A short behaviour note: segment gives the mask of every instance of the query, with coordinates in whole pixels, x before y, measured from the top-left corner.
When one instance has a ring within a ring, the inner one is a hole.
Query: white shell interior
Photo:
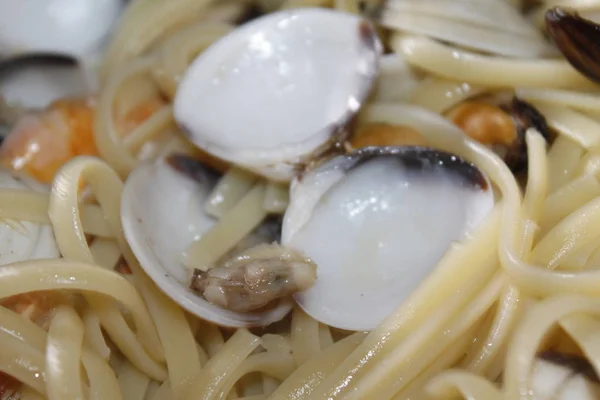
[[[532,395],[534,400],[591,400],[599,398],[600,394],[600,385],[594,383],[579,374],[575,374],[572,369],[543,360],[537,360],[533,372],[531,379]]]
[[[28,108],[42,108],[55,100],[67,97],[82,96],[88,94],[91,88],[90,83],[82,68],[75,66],[42,63],[38,64],[33,62],[22,65],[18,65],[4,73],[0,77],[0,93],[6,102]]]
[[[56,53],[81,58],[97,50],[106,38],[124,6],[123,0],[0,0],[0,59],[26,53]]]
[[[56,258],[60,255],[51,226],[17,220],[0,219],[0,265],[4,265],[15,262],[37,259]],[[14,176],[9,172],[5,170],[0,170],[0,188],[9,189],[23,189],[41,191],[46,191],[46,188],[27,179]]]
[[[215,224],[215,220],[204,213],[204,205],[214,183],[202,185],[175,171],[162,160],[156,163],[143,165],[135,169],[128,178],[122,196],[121,216],[125,236],[133,252],[146,272],[165,293],[187,310],[201,318],[223,326],[242,327],[267,325],[283,318],[291,310],[291,302],[282,302],[276,307],[268,311],[252,313],[236,313],[212,305],[189,289],[191,272],[181,264],[182,256],[192,242],[198,239]]]
[[[250,22],[218,41],[203,53],[191,64],[181,82],[174,103],[175,118],[197,145],[216,156],[256,170],[274,179],[291,179],[292,170],[276,165],[280,163],[293,163],[308,155],[328,140],[336,127],[345,122],[358,109],[369,92],[377,72],[381,47],[375,36],[365,38],[364,21],[357,16],[330,10],[309,8],[276,12]]]
[[[345,172],[343,168],[334,168],[305,175],[292,186],[291,202],[285,215],[282,236],[283,244],[303,251],[317,263],[317,282],[312,288],[295,296],[298,303],[313,318],[332,326],[349,330],[371,330],[383,321],[419,284],[443,256],[453,242],[461,239],[488,214],[494,203],[492,191],[476,189],[458,181],[458,177],[441,167],[416,171],[407,169],[391,157],[375,157]]]

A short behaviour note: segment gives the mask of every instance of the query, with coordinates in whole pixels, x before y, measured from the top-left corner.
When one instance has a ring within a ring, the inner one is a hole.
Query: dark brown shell
[[[545,16],[547,30],[549,35],[563,55],[574,68],[591,80],[600,84],[600,25],[582,17],[577,12],[558,7],[548,10]]]
[[[552,350],[548,350],[538,354],[538,358],[545,361],[568,368],[576,374],[580,374],[595,383],[600,384],[600,380],[591,363],[585,358],[575,354],[571,354],[563,353]]]
[[[516,138],[512,145],[508,147],[504,159],[505,162],[514,173],[520,173],[526,171],[528,167],[528,157],[526,139],[526,133],[529,128],[534,128],[550,143],[552,138],[551,133],[545,118],[534,106],[524,101],[514,97],[511,103],[503,108],[512,116],[516,131]]]

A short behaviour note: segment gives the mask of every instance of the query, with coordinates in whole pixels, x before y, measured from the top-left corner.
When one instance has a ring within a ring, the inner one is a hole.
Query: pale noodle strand
[[[504,376],[506,398],[514,399],[522,398],[521,394],[529,393],[529,382],[537,349],[545,334],[558,320],[575,313],[592,313],[597,314],[600,307],[600,303],[596,300],[578,297],[569,297],[553,296],[533,306],[516,331],[509,349]]]
[[[196,336],[199,343],[206,352],[210,359],[217,354],[224,344],[225,342],[222,334],[217,326],[202,320],[198,320],[199,322],[198,332],[197,332]]]
[[[589,93],[576,91],[555,89],[522,89],[520,88],[516,90],[516,95],[520,98],[527,101],[539,103],[547,103],[559,106],[566,107],[585,112],[594,113],[600,113],[600,98],[597,93]]]
[[[545,117],[549,126],[553,128],[561,134],[569,138],[580,145],[585,149],[593,148],[600,144],[600,123],[578,112],[562,107],[554,105],[539,103],[533,103],[536,107]]]
[[[19,314],[4,307],[0,307],[0,318],[2,321],[2,325],[0,325],[0,331],[26,343],[39,350],[45,349],[46,343],[46,333],[34,323],[28,319],[24,318]]]
[[[319,323],[319,340],[321,349],[323,350],[329,347],[334,344],[334,341],[330,327],[328,325],[321,323]]]
[[[278,350],[271,350],[261,353],[252,355],[242,362],[240,365],[228,379],[221,389],[221,394],[214,397],[216,399],[225,400],[227,396],[235,384],[241,378],[249,373],[260,372],[281,380],[285,379],[293,372],[296,367],[292,355],[287,351],[280,349]]]
[[[31,190],[13,189],[4,188],[0,190],[0,218],[13,219],[32,222],[43,224],[51,224],[48,214],[49,198],[47,194],[36,192]],[[113,236],[109,226],[107,225],[102,211],[97,205],[85,204],[81,206],[81,213],[82,227],[85,233],[91,234],[97,236],[108,238]]]
[[[532,251],[531,258],[534,261],[549,268],[554,269],[567,257],[582,248],[593,240],[600,236],[600,198],[596,198],[580,208],[560,222],[541,239]]]
[[[566,60],[535,60],[513,59],[482,55],[447,46],[430,39],[422,37],[414,37],[396,36],[391,40],[391,45],[396,52],[405,56],[410,64],[416,67],[421,68],[437,76],[458,81],[465,81],[472,84],[493,87],[554,88],[586,88],[594,87],[591,83],[574,70]]]
[[[88,156],[75,159],[64,166],[55,178],[50,199],[49,214],[53,224],[58,245],[64,257],[89,263],[94,263],[86,238],[82,235],[78,201],[78,183],[81,179],[88,182],[100,205],[108,217],[108,221],[115,235],[122,235],[120,224],[120,198],[123,185],[116,173],[100,160]],[[115,304],[95,296],[86,295],[86,299],[95,310],[109,335],[119,346],[122,352],[129,356],[134,353],[140,356],[147,353],[158,361],[164,360],[162,348],[153,323],[148,313],[144,312],[143,325],[138,325],[137,339],[127,325]],[[136,366],[156,379],[163,376],[165,369],[148,358],[143,361],[136,357]],[[152,365],[152,374],[147,368]]]
[[[304,364],[308,360],[321,352],[319,337],[319,326],[318,322],[309,316],[299,307],[295,307],[292,313],[291,331],[292,353],[297,366]]]
[[[55,180],[55,192],[62,190],[62,202],[53,210],[51,201],[51,217],[55,211],[59,215],[66,215],[65,210],[71,209],[72,224],[76,227],[80,224],[77,217],[76,194],[76,185],[68,186],[67,182],[78,182],[81,178],[89,183],[113,230],[124,257],[133,272],[135,282],[143,297],[153,320],[158,328],[157,332],[152,324],[144,333],[151,336],[146,339],[148,344],[153,347],[153,356],[158,356],[160,361],[166,360],[171,387],[175,394],[179,394],[188,383],[200,373],[200,363],[197,352],[188,349],[195,349],[194,339],[188,323],[182,310],[156,288],[154,284],[142,271],[127,245],[122,233],[120,218],[120,201],[123,185],[117,175],[104,163],[90,158],[81,158],[71,162],[62,169]],[[78,240],[74,237],[62,238],[73,246],[69,251],[83,258],[92,258],[86,242]],[[139,369],[157,380],[146,368],[130,359]],[[138,331],[141,341],[145,337]],[[150,335],[158,332],[158,337]],[[120,331],[120,336],[126,332]]]
[[[152,71],[154,79],[165,95],[172,99],[174,98],[179,82],[189,65],[196,55],[200,53],[221,37],[232,31],[234,27],[228,24],[212,22],[201,22],[185,29],[170,38],[162,45],[158,51],[158,60]]]
[[[424,387],[433,377],[456,364],[464,354],[476,329],[472,328],[468,331],[466,331],[464,336],[460,338],[439,357],[414,379],[401,391],[394,396],[392,400],[410,400],[421,399],[424,395]]]
[[[495,278],[491,279],[484,289],[472,297],[470,303],[466,305],[455,320],[445,321],[448,310],[453,308],[452,302],[463,300],[458,296],[449,299],[425,322],[420,326],[397,347],[392,350],[357,383],[354,390],[346,395],[348,399],[356,400],[367,398],[391,399],[398,392],[403,389],[436,359],[440,357],[446,349],[456,344],[477,323],[496,300],[504,283],[502,274],[497,274]],[[403,380],[398,380],[397,376],[402,376]]]
[[[264,201],[266,190],[266,183],[258,182],[253,187],[241,200],[220,219],[218,223],[202,236],[200,240],[193,242],[187,250],[183,262],[192,272],[195,268],[203,270],[208,269],[245,237],[260,225],[268,214],[264,207]]]
[[[503,291],[489,335],[484,339],[479,351],[463,362],[468,370],[481,373],[486,370],[500,351],[504,343],[508,338],[509,332],[516,322],[520,314],[521,295],[518,289],[509,283]],[[541,204],[546,197],[548,186],[548,161],[546,155],[545,141],[538,132],[530,130],[526,134],[529,161],[527,190],[524,199],[524,215],[531,220],[537,220],[541,212]],[[530,232],[531,240],[523,240],[522,256],[530,253],[534,232]]]
[[[169,381],[168,380],[163,382],[163,383],[160,387],[154,394],[151,398],[151,400],[173,400],[174,396],[173,397],[173,393],[171,390]]]
[[[82,362],[90,384],[90,400],[103,400],[107,399],[116,400],[120,400],[123,398],[113,369],[92,351],[85,348],[85,345],[82,357]]]
[[[207,214],[215,218],[220,218],[235,207],[238,202],[247,194],[259,178],[250,172],[240,168],[232,167],[221,178],[210,194],[205,205],[205,210]]]
[[[413,92],[408,102],[417,106],[420,106],[437,113],[444,113],[454,106],[467,99],[483,92],[483,89],[469,84],[470,83],[431,77],[421,81]]]
[[[240,329],[228,340],[224,344],[216,355],[209,360],[202,370],[200,375],[187,389],[184,400],[211,400],[218,399],[220,395],[222,387],[235,371],[251,353],[254,350],[260,345],[260,339],[250,333],[246,330]]]
[[[115,100],[119,91],[125,82],[136,77],[149,74],[155,63],[155,59],[149,57],[139,59],[122,68],[119,72],[111,76],[100,96],[94,123],[94,137],[96,146],[101,157],[105,161],[118,172],[120,176],[125,177],[133,170],[138,163],[137,158],[132,154],[130,150],[123,145],[121,137],[117,131],[113,115]]]
[[[492,325],[487,335],[482,341],[479,351],[469,356],[463,363],[466,369],[475,373],[481,374],[489,368],[500,352],[504,344],[509,339],[509,334],[517,322],[520,316],[521,306],[521,295],[518,289],[511,284],[507,284],[500,295],[499,301]]]
[[[200,13],[206,9],[210,2],[209,0],[171,0],[166,3],[149,0],[139,0],[130,6],[122,17],[122,21],[116,31],[106,54],[103,68],[105,76],[112,73],[115,69],[141,55],[162,37],[168,33],[189,23],[194,20],[199,19]]]
[[[480,19],[477,24],[471,24],[451,18],[447,13],[442,16],[425,13],[414,10],[414,6],[396,10],[397,5],[403,3],[395,2],[393,6],[384,11],[380,21],[382,25],[392,29],[416,35],[421,35],[444,41],[466,48],[502,56],[534,59],[557,54],[540,35],[524,35],[520,32],[512,32],[507,29],[499,29],[488,25]],[[456,9],[457,4],[446,1],[437,2],[439,12],[445,8]],[[503,24],[504,28],[511,24]]]
[[[0,364],[0,371],[13,377],[33,389],[40,394],[46,395],[46,387],[44,379],[46,362],[43,349],[36,348],[29,343],[24,342],[18,339],[14,336],[1,331],[0,334]]]
[[[137,153],[143,145],[149,143],[154,139],[162,132],[166,131],[174,125],[173,112],[172,108],[169,106],[164,106],[163,108],[157,111],[145,121],[125,136],[122,141],[122,145],[126,147],[131,153]]]
[[[337,342],[299,367],[285,380],[282,383],[272,395],[267,398],[270,400],[283,400],[307,398],[312,392],[337,366],[341,362],[353,351],[354,351],[366,336],[366,333],[361,332],[357,332]]]
[[[456,388],[466,399],[477,400],[504,400],[505,398],[497,388],[490,382],[481,377],[473,375],[464,371],[448,371],[443,373],[432,381],[427,387],[427,391],[432,395],[437,396],[443,395],[451,388]],[[516,399],[522,397],[514,397]]]
[[[119,372],[118,380],[121,392],[123,397],[128,400],[144,400],[144,398],[150,382],[150,377],[140,371],[129,362],[126,362],[121,368]]]
[[[121,257],[121,252],[115,240],[100,238],[95,238],[89,247],[93,258],[98,265],[111,270],[115,268]]]
[[[83,324],[78,315],[69,307],[59,307],[55,312],[48,333],[46,348],[46,372],[45,377],[48,400],[62,400],[67,399],[84,400],[83,388],[81,384],[80,363],[84,333]]]
[[[527,130],[526,135],[526,140],[528,151],[528,178],[526,191],[523,200],[523,209],[524,217],[531,221],[537,221],[540,217],[543,207],[543,203],[548,194],[549,168],[546,149],[546,141],[539,132],[532,128]],[[530,248],[526,249],[527,254]]]
[[[182,309],[157,288],[149,278],[141,272],[138,264],[133,259],[129,264],[136,270],[135,283],[142,294],[158,329],[158,334],[165,351],[167,370],[171,388],[175,395],[180,395],[201,372],[199,353],[192,350],[196,348],[194,338],[184,313]]]
[[[550,193],[553,193],[572,179],[576,174],[584,149],[577,143],[568,137],[560,135],[555,140],[548,154],[550,173]]]
[[[99,318],[92,308],[87,307],[84,312],[82,318],[85,330],[84,336],[84,340],[86,344],[96,351],[97,354],[103,359],[108,361],[110,357],[111,351],[107,344],[101,329],[101,323]]]
[[[560,189],[545,199],[541,218],[538,222],[540,226],[540,232],[545,233],[559,222],[577,209],[600,195],[600,183],[593,175],[586,175],[571,181]]]

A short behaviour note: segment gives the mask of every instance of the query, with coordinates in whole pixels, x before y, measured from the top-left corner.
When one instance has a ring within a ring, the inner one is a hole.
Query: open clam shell
[[[281,301],[274,306],[257,312],[240,313],[227,310],[210,303],[190,289],[192,274],[181,262],[184,253],[193,241],[197,240],[217,222],[205,213],[203,205],[216,182],[216,178],[209,173],[196,173],[194,180],[177,172],[162,159],[156,163],[143,165],[135,169],[126,182],[122,197],[122,222],[125,236],[132,250],[144,270],[165,293],[184,308],[194,315],[222,326],[235,327],[247,327],[267,325],[283,318],[291,309],[291,301]]]
[[[110,31],[121,12],[125,3],[121,0],[30,0],[24,1],[0,0],[0,60],[34,54],[49,54],[73,57],[77,59],[83,58],[98,50],[106,39]]]
[[[317,153],[324,152],[344,138],[346,125],[367,97],[377,76],[382,47],[375,31],[369,23],[357,16],[330,10],[309,8],[276,12],[249,22],[218,41],[194,60],[180,83],[174,102],[175,119],[193,142],[206,151],[218,157],[255,171],[273,180],[286,181],[294,177],[301,166]]]
[[[285,214],[282,233],[282,244],[302,251],[317,264],[317,281],[311,288],[295,295],[298,304],[312,317],[328,325],[349,330],[369,330],[375,328],[411,293],[435,266],[454,241],[462,240],[493,208],[494,198],[488,179],[475,166],[452,154],[420,147],[369,147],[347,156],[339,156],[303,175],[293,182],[289,207]]]

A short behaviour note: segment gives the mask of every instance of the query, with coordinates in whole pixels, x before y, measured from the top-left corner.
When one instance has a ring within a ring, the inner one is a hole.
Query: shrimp
[[[77,156],[86,155],[97,155],[93,130],[95,110],[95,101],[93,97],[88,98],[66,99],[57,100],[40,112],[26,113],[18,120],[0,148],[0,164],[13,170],[22,171],[39,181],[45,183],[51,182],[58,169],[69,160]],[[162,99],[152,98],[129,111],[116,122],[119,132],[129,132],[147,119],[163,105]]]

